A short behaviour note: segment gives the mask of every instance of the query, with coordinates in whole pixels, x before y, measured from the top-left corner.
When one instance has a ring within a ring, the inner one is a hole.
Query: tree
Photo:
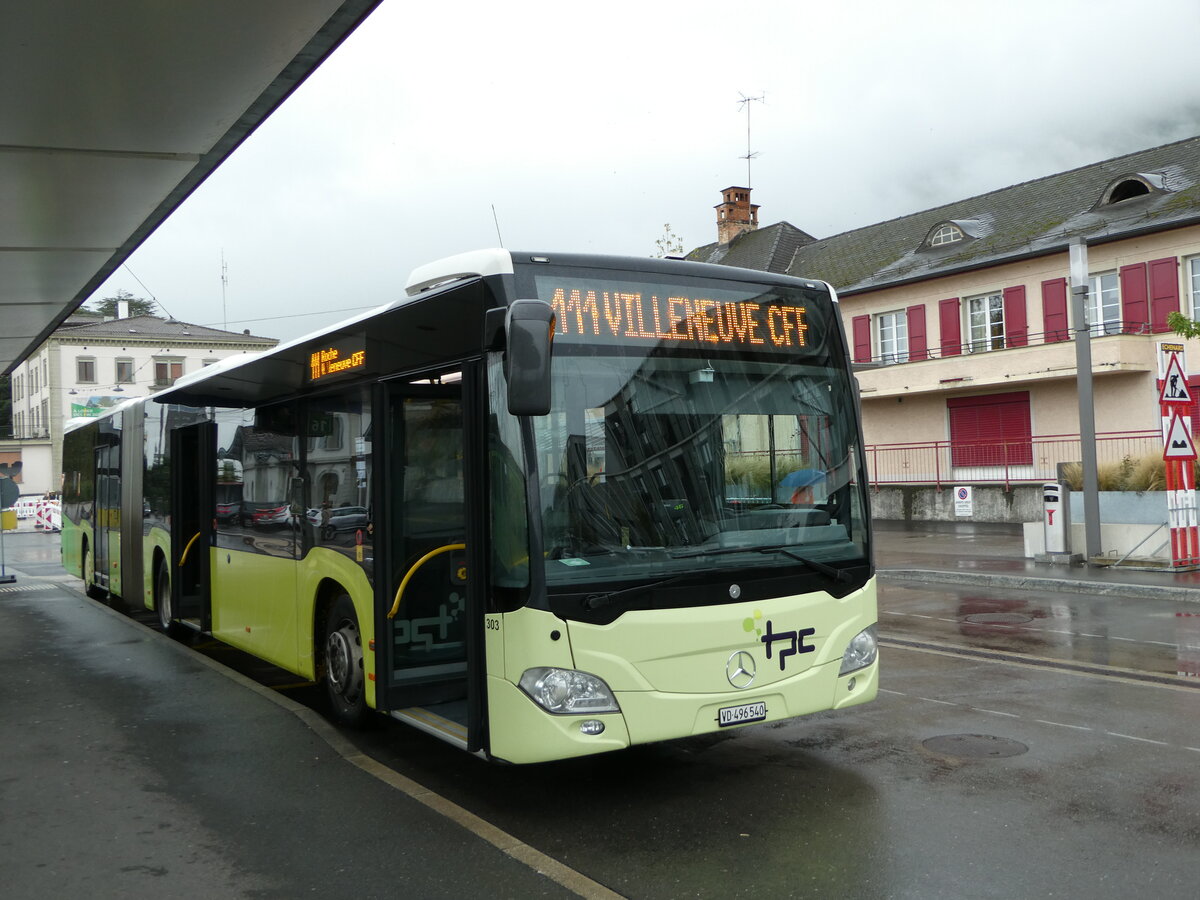
[[[1200,337],[1200,323],[1185,316],[1177,311],[1173,311],[1168,314],[1167,321],[1167,325],[1174,332],[1186,338],[1191,338]]]
[[[118,290],[116,296],[90,301],[87,307],[107,317],[117,318],[118,305],[119,301],[127,301],[129,305],[129,316],[152,315],[157,315],[157,308],[154,301],[139,297],[134,297],[130,292],[123,290]]]
[[[670,224],[666,223],[664,226],[664,234],[655,241],[657,252],[653,255],[657,258],[662,258],[670,256],[681,256],[683,253],[683,245],[682,238],[672,232]]]

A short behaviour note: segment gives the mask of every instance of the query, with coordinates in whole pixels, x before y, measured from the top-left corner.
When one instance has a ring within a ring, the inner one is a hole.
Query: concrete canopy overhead
[[[362,22],[380,0],[179,0],[161,3],[128,0],[82,3],[75,0],[6,4],[0,41],[0,211],[0,372],[6,373],[27,356],[124,261],[243,140]]]

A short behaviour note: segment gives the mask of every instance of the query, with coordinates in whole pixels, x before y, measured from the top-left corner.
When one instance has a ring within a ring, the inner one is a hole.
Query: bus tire
[[[95,583],[94,555],[90,552],[90,548],[85,538],[82,545],[82,570],[86,596],[92,599],[102,601],[106,599],[107,593]]]
[[[161,631],[172,638],[179,638],[188,630],[173,618],[171,606],[170,577],[166,564],[159,565],[155,578],[155,588],[154,597],[155,609]]]
[[[342,593],[335,598],[326,621],[324,651],[326,692],[330,703],[332,718],[339,723],[355,726],[363,725],[366,717],[365,676],[361,635],[353,604],[348,594]]]

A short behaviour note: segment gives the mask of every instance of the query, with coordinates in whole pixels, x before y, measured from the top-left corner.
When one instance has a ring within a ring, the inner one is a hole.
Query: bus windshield
[[[859,585],[868,575],[868,549],[854,397],[829,295],[740,284],[722,292],[705,283],[705,297],[716,297],[705,313],[708,335],[678,317],[699,307],[678,285],[620,284],[627,318],[644,323],[632,333],[608,335],[603,289],[588,303],[585,280],[548,276],[540,294],[576,297],[575,309],[556,303],[561,328],[555,336],[552,412],[533,420],[546,586],[551,593],[620,592],[655,581],[683,586],[726,573],[741,579],[804,574],[806,587],[843,593],[851,579]],[[721,340],[721,315],[751,296],[762,340],[748,347]],[[793,311],[789,317],[759,312],[777,307]],[[599,311],[599,328],[587,321],[588,310]],[[784,325],[791,326],[791,347],[781,340]],[[660,297],[675,302],[675,318]]]

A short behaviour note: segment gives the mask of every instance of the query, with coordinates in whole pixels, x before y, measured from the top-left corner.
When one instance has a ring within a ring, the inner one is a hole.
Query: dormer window
[[[1141,197],[1166,191],[1165,181],[1162,175],[1157,173],[1131,173],[1121,176],[1110,183],[1103,195],[1098,206],[1114,205]]]
[[[933,247],[941,246],[962,241],[965,238],[962,229],[955,225],[947,223],[942,225],[934,231],[929,240],[929,245]]]

